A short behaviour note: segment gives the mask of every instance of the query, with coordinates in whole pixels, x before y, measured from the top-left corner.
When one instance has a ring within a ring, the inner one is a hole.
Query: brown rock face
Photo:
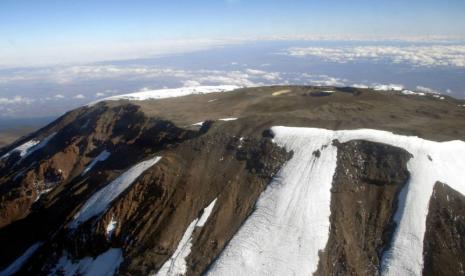
[[[18,163],[18,156],[13,155],[0,163],[0,244],[0,266],[16,257],[35,241],[45,239],[52,232],[56,232],[81,204],[93,193],[130,166],[168,145],[172,145],[198,135],[195,131],[183,130],[166,121],[152,119],[144,116],[135,105],[121,105],[111,108],[104,105],[99,105],[92,108],[83,108],[66,115],[32,137],[41,139],[55,132],[55,134],[46,147],[40,149]],[[81,175],[84,169],[103,149],[112,152],[108,163],[97,163],[93,170],[85,175]],[[29,137],[22,141],[18,141],[17,146],[33,138]],[[31,233],[31,227],[36,230]]]
[[[320,261],[316,275],[378,275],[381,256],[385,248],[389,245],[389,241],[395,227],[393,216],[396,210],[398,194],[410,177],[406,165],[411,155],[405,150],[386,145],[363,141],[352,141],[342,144],[335,141],[338,151],[337,169],[333,179],[333,184],[331,200],[330,235],[325,249],[320,255]]]
[[[434,187],[433,194],[430,200],[424,239],[424,262],[423,275],[465,275],[465,196],[454,190],[445,184],[437,182]]]
[[[182,129],[167,121],[148,118],[139,112],[137,107],[129,105],[119,105],[113,108],[103,107],[102,113],[83,116],[82,121],[96,120],[95,127],[85,135],[68,124],[58,130],[52,149],[37,153],[36,159],[41,160],[38,166],[32,165],[35,174],[54,179],[56,183],[52,191],[44,195],[26,211],[24,218],[0,228],[1,256],[3,262],[8,263],[21,254],[34,241],[47,240],[27,266],[27,271],[47,275],[64,253],[75,259],[99,255],[110,247],[117,247],[124,250],[125,261],[118,270],[122,275],[147,274],[157,271],[175,250],[189,224],[201,215],[202,210],[216,198],[216,203],[210,218],[203,227],[195,229],[191,241],[193,254],[187,259],[188,274],[197,275],[205,271],[251,212],[258,197],[282,165],[292,155],[271,142],[271,138],[266,136],[238,137],[231,123],[218,123],[208,122],[196,130]],[[161,156],[161,161],[141,175],[135,182],[116,199],[102,215],[90,219],[75,230],[70,230],[67,225],[87,199],[133,165],[154,155]],[[88,173],[82,174],[83,170],[104,148],[112,153],[105,162],[100,162]],[[110,220],[116,221],[115,230],[110,236],[105,232]],[[23,179],[21,183],[13,183],[18,190],[27,188],[28,179]],[[59,167],[65,177],[58,177],[53,169]],[[38,226],[34,235],[28,235],[29,227]],[[53,148],[63,148],[53,154]]]

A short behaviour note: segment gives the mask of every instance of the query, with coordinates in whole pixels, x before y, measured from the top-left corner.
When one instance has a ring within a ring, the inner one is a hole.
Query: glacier
[[[183,275],[187,272],[186,259],[191,252],[192,242],[192,235],[195,229],[195,228],[204,226],[212,212],[213,209],[216,203],[217,199],[215,198],[208,206],[204,208],[203,212],[200,218],[194,219],[187,228],[176,249],[172,256],[165,262],[155,276],[172,276]]]
[[[148,160],[138,163],[122,174],[110,183],[92,195],[74,216],[74,220],[70,224],[70,228],[73,229],[77,228],[80,224],[97,215],[105,211],[111,202],[115,199],[123,192],[145,171],[161,160],[161,157],[157,156]]]
[[[336,139],[343,143],[353,140],[363,140],[386,144],[404,149],[413,155],[406,165],[411,175],[409,181],[401,192],[399,207],[394,216],[397,225],[390,247],[382,256],[381,267],[381,275],[421,275],[423,266],[423,238],[425,232],[429,201],[435,184],[438,180],[465,195],[465,142],[461,141],[436,142],[413,136],[396,135],[390,132],[370,129],[344,130],[335,131],[323,129],[275,126],[271,128],[274,135],[274,142],[290,151],[294,151],[294,155],[281,169],[259,198],[254,211],[232,239],[208,271],[208,275],[309,275],[316,271],[319,259],[318,252],[324,250],[329,237],[330,215],[331,185],[337,162],[337,149],[331,142]],[[320,155],[313,154],[315,150],[320,150]]]
[[[151,100],[179,97],[190,95],[200,94],[204,94],[222,92],[229,92],[241,88],[240,86],[232,85],[219,85],[215,86],[199,86],[185,87],[169,89],[165,89],[151,90],[132,93],[112,96],[90,103],[88,106],[92,106],[101,101],[128,100],[136,101]]]

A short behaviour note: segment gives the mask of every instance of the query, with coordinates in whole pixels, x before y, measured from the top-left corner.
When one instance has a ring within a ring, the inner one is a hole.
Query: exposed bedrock
[[[465,196],[456,191],[445,184],[437,182],[434,187],[433,194],[430,200],[429,206],[429,210],[426,223],[426,230],[424,238],[424,251],[423,249],[424,260],[423,275],[465,275]]]
[[[330,235],[325,249],[320,254],[320,259],[316,275],[378,275],[381,257],[390,240],[396,225],[393,219],[397,206],[399,192],[408,181],[409,175],[406,164],[412,155],[402,149],[382,144],[357,140],[344,143],[332,142],[338,148],[337,159],[337,168],[333,180],[333,186],[331,190],[331,200]]]

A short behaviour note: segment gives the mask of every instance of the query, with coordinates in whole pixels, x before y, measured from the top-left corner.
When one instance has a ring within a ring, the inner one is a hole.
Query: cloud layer
[[[300,57],[314,57],[321,58],[327,61],[342,63],[364,60],[375,61],[386,61],[394,63],[405,63],[417,66],[424,66],[428,67],[435,66],[446,66],[465,67],[465,45],[429,45],[427,46],[409,46],[405,47],[387,46],[365,46],[343,47],[294,47],[287,49],[287,54],[291,56]]]

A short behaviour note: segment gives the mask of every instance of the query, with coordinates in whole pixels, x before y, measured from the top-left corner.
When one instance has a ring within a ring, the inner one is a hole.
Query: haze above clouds
[[[446,3],[430,0],[399,1],[342,0],[330,1],[264,1],[212,1],[150,1],[146,0],[128,1],[19,1],[5,0],[0,3],[0,118],[57,116],[70,109],[107,96],[157,88],[204,85],[231,84],[245,86],[284,84],[294,84],[372,87],[381,85],[439,92],[461,98],[465,97],[465,1],[453,0]]]

